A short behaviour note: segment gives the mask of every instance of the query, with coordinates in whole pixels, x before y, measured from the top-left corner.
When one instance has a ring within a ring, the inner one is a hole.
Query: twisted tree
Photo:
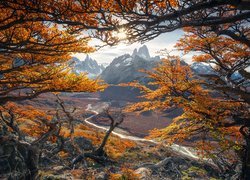
[[[163,96],[170,95],[176,97],[162,104],[158,99],[156,105],[151,107],[157,107],[176,104],[187,109],[185,117],[181,119],[187,122],[191,119],[199,125],[204,124],[200,130],[208,129],[217,126],[216,132],[223,132],[221,127],[226,128],[224,120],[231,118],[236,126],[240,126],[240,130],[235,127],[245,138],[245,161],[243,167],[243,178],[247,179],[249,175],[249,123],[247,119],[249,115],[249,74],[246,68],[249,64],[249,34],[250,2],[246,0],[157,0],[150,1],[146,0],[109,0],[105,1],[99,0],[67,0],[59,1],[49,0],[45,1],[39,0],[5,0],[0,2],[0,85],[0,105],[4,106],[7,102],[31,99],[45,92],[73,92],[77,91],[92,92],[105,88],[98,80],[90,80],[84,75],[73,75],[68,67],[71,53],[94,51],[88,45],[88,37],[95,37],[111,45],[117,44],[121,40],[112,32],[124,29],[127,35],[126,40],[130,42],[151,40],[161,34],[181,28],[191,27],[185,39],[181,40],[180,48],[188,52],[195,51],[201,52],[202,56],[195,57],[197,61],[215,64],[216,75],[207,77],[206,86],[220,94],[220,99],[215,99],[199,86],[203,82],[195,82],[185,79],[186,68],[181,69],[177,63],[177,72],[171,70],[170,73],[181,73],[180,79],[184,81],[183,85],[179,84],[175,77],[174,81],[169,79],[164,72],[169,72],[169,64],[155,70],[160,72],[156,82],[163,83],[167,79],[167,89],[160,89],[157,93],[168,92]],[[1,123],[15,131],[20,131],[12,124],[12,113],[1,117]],[[195,85],[190,89],[185,89],[190,83]],[[159,98],[153,92],[149,98]],[[241,74],[236,79],[232,78],[235,73]],[[203,107],[201,112],[197,110],[199,106]],[[218,110],[214,109],[215,104],[219,106]],[[207,115],[206,108],[211,110]],[[206,97],[209,101],[202,102]],[[232,102],[236,107],[229,106]],[[1,137],[1,142],[6,139]],[[86,29],[90,34],[86,35]],[[230,102],[224,103],[224,99]],[[198,88],[196,93],[194,88]],[[146,108],[147,103],[143,103]],[[151,92],[147,89],[146,93]]]

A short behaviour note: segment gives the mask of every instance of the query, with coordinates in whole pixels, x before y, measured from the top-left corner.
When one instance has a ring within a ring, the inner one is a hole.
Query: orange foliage
[[[160,109],[161,110],[165,110],[171,108],[181,108],[185,112],[180,116],[174,119],[172,123],[167,127],[163,129],[155,129],[150,132],[150,138],[167,141],[170,144],[177,141],[181,141],[198,137],[203,140],[201,145],[198,141],[196,147],[204,153],[209,153],[214,150],[219,146],[223,149],[228,149],[232,148],[239,149],[242,142],[242,137],[239,131],[235,131],[240,128],[236,126],[228,127],[224,126],[224,124],[231,122],[231,117],[240,110],[242,104],[241,102],[226,100],[219,97],[214,97],[211,95],[211,91],[202,87],[203,80],[199,80],[195,79],[188,65],[183,64],[178,57],[173,56],[169,56],[168,59],[164,59],[153,71],[145,71],[150,79],[154,80],[148,84],[151,86],[146,86],[137,82],[129,83],[127,85],[139,88],[143,94],[143,101],[131,105],[126,108],[126,111],[144,111]],[[211,138],[214,142],[218,142],[217,146],[211,147],[210,144]]]
[[[62,158],[64,158],[68,156],[68,153],[64,151],[61,151],[57,154]]]
[[[100,132],[93,129],[87,126],[82,124],[78,124],[74,125],[74,130],[73,134],[70,134],[71,129],[67,120],[61,119],[54,119],[56,118],[60,118],[60,116],[56,116],[56,112],[44,112],[43,110],[39,110],[31,106],[21,106],[14,103],[8,103],[4,106],[0,106],[0,115],[9,121],[13,117],[13,124],[19,128],[20,132],[29,137],[33,138],[34,140],[39,138],[45,134],[53,128],[55,128],[55,123],[60,123],[60,130],[58,135],[65,138],[84,137],[92,141],[93,145],[97,147],[100,145],[105,135],[105,132]],[[112,135],[109,139],[105,147],[105,151],[111,158],[116,159],[120,158],[126,150],[130,148],[135,146],[135,143],[129,140],[124,140],[116,136]],[[57,139],[54,133],[49,137],[48,141],[55,143]],[[68,152],[60,151],[59,154],[60,157],[66,157],[68,154]],[[14,129],[9,128],[9,132],[14,132]],[[3,121],[3,118],[0,119]]]
[[[31,137],[38,139],[47,133],[51,131],[48,135],[50,141],[55,142],[56,140],[55,131],[59,131],[59,120],[62,125],[61,129],[68,129],[69,123],[56,117],[56,112],[48,114],[48,113],[31,106],[22,106],[14,104],[15,101],[20,101],[37,97],[39,94],[49,92],[94,92],[102,90],[107,86],[101,80],[97,79],[89,79],[86,74],[81,74],[77,75],[72,72],[71,65],[71,57],[72,53],[88,53],[96,50],[88,45],[90,38],[78,31],[76,31],[79,26],[71,26],[66,23],[62,23],[62,21],[81,21],[81,26],[86,25],[94,26],[98,24],[94,13],[78,15],[67,9],[71,8],[75,10],[80,9],[80,4],[75,3],[68,1],[42,1],[36,2],[20,0],[21,1],[6,1],[0,4],[1,11],[0,14],[0,42],[1,46],[0,55],[0,111],[2,116],[0,124],[9,128],[10,132],[17,131]],[[99,0],[91,3],[97,8]],[[58,15],[53,14],[58,12]]]
[[[135,144],[133,141],[127,140],[122,139],[114,135],[112,135],[109,139],[105,147],[105,151],[111,158],[116,159],[120,158],[126,150],[130,148],[135,146]],[[93,144],[97,146],[101,144],[102,141],[105,134],[104,132],[93,131],[93,129],[91,129],[82,125],[81,125],[77,127],[76,128],[74,135],[75,137],[80,136],[84,137],[91,140],[93,143]]]
[[[140,175],[139,175],[134,172],[134,170],[124,167],[122,168],[121,169],[121,174],[110,174],[109,178],[112,180],[124,180],[122,179],[131,180],[138,180],[140,179]]]
[[[66,11],[69,7],[77,9],[77,5],[73,3],[61,1],[42,1],[36,3],[21,0],[17,3],[8,1],[0,4],[1,9],[0,16],[1,23],[0,28],[0,41],[1,45],[0,56],[0,72],[1,76],[0,81],[0,92],[1,104],[11,101],[16,101],[35,97],[40,94],[46,92],[95,92],[101,90],[105,87],[100,80],[91,80],[87,78],[86,74],[74,75],[69,66],[72,53],[86,53],[93,52],[94,48],[88,46],[89,38],[78,32],[73,33],[74,29],[69,26],[58,25],[55,18],[50,13],[58,12],[62,11],[63,19],[68,18],[73,21],[81,19],[82,22],[93,25],[95,16],[91,14],[87,16],[86,14],[79,16],[75,15],[70,11]]]
[[[0,106],[0,111],[2,115],[5,119],[9,119],[14,118],[13,123],[17,125],[23,133],[32,137],[38,138],[49,130],[52,118],[52,115],[48,115],[45,111],[39,110],[31,106],[21,106],[11,102],[9,103],[8,103],[4,106]],[[3,118],[0,119],[3,121]],[[14,115],[13,116],[13,117],[10,116]]]
[[[178,49],[182,50],[186,53],[193,52],[199,52],[199,54],[193,56],[193,61],[198,62],[213,63],[221,66],[222,65],[227,68],[234,67],[237,62],[242,61],[242,59],[249,57],[250,55],[249,47],[241,43],[237,42],[231,38],[226,36],[219,36],[213,32],[207,32],[205,27],[198,30],[193,28],[186,28],[186,33],[183,38],[182,37],[176,45]],[[218,58],[220,59],[221,64],[217,64]]]

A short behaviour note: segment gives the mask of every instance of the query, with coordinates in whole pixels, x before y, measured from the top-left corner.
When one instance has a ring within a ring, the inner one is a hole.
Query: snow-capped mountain
[[[111,63],[103,62],[99,64],[105,68]]]
[[[146,45],[144,45],[140,48],[139,48],[138,52],[136,47],[136,49],[134,49],[132,56],[133,57],[138,56],[146,60],[150,60],[150,55],[148,49]]]
[[[101,78],[108,83],[112,84],[116,84],[128,82],[135,80],[144,81],[146,81],[145,77],[145,73],[139,72],[140,69],[150,69],[154,67],[156,63],[160,60],[159,56],[154,57],[150,57],[149,51],[146,45],[145,45],[138,49],[139,50],[135,49],[132,54],[133,55],[127,54],[125,54],[114,59],[109,66],[108,65],[101,75]]]
[[[212,68],[210,66],[203,63],[200,63],[196,62],[192,64],[191,65],[191,69],[197,74],[213,74],[214,72]]]
[[[73,65],[73,71],[78,74],[83,72],[87,72],[89,77],[95,77],[100,74],[102,73],[102,71],[106,68],[102,65],[99,65],[96,60],[94,60],[88,55],[87,55],[84,61],[80,61],[78,58],[74,57],[72,59]]]
[[[144,69],[149,70],[153,68],[160,61],[160,57],[159,56],[153,57],[151,57],[148,49],[146,45],[144,45],[138,49],[134,49],[134,50],[132,54],[125,54],[118,57],[113,60],[105,69],[101,74],[101,78],[106,82],[110,84],[116,84],[130,82],[136,80],[143,82],[147,82],[149,79],[144,76],[146,75],[138,70]],[[192,63],[191,68],[195,74],[212,74],[214,73],[213,69],[209,66],[203,63]],[[184,61],[180,62],[184,65],[188,64]]]

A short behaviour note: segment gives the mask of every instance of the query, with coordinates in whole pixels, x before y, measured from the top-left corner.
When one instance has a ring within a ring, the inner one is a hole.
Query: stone
[[[52,168],[54,169],[52,170],[59,171],[61,170],[65,167],[63,166],[56,166]]]
[[[140,179],[143,180],[150,180],[151,178],[152,172],[153,171],[148,168],[142,167],[135,170],[136,175],[137,174],[140,175]]]
[[[93,150],[93,146],[92,142],[88,139],[83,137],[76,137],[74,138],[74,142],[81,150],[88,151]]]
[[[104,172],[102,172],[98,174],[95,178],[95,180],[107,180],[108,179],[108,175]]]

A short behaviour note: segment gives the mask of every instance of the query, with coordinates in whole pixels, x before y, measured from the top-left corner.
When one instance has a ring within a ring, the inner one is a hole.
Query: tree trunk
[[[244,154],[242,158],[242,179],[247,180],[249,180],[250,178],[250,142],[248,138],[244,152]]]
[[[107,131],[103,140],[101,144],[98,148],[99,149],[96,149],[94,153],[97,155],[98,155],[102,156],[104,152],[104,148],[110,135],[114,129],[116,127],[114,126],[110,126],[109,130]]]
[[[26,161],[26,164],[29,171],[26,176],[26,179],[35,179],[38,172],[38,166],[39,156],[39,152],[37,148],[30,146],[28,150],[28,157]]]
[[[31,144],[19,141],[5,136],[0,138],[0,156],[3,157],[0,162],[0,174],[9,179],[35,179],[36,176],[38,172],[38,150],[36,147],[32,147]]]
[[[245,180],[249,180],[250,178],[250,136],[249,132],[250,128],[245,126],[242,126],[240,129],[240,131],[243,135],[245,138],[246,144],[243,150],[242,161],[242,179]],[[247,130],[247,132],[245,131],[244,130],[245,127]]]

